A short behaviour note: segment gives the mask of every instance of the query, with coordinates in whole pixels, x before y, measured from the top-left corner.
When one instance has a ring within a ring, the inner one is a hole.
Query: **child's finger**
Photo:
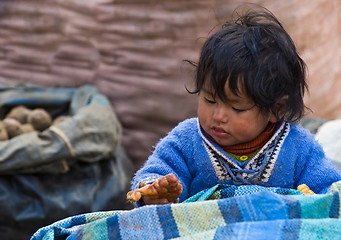
[[[176,177],[174,174],[169,174],[159,179],[158,185],[161,187],[169,189],[172,189],[176,187],[180,183],[181,185],[181,183]]]
[[[172,174],[167,174],[165,177],[166,182],[167,180],[168,185],[174,185],[178,183],[179,182],[180,182],[175,175],[171,173]]]

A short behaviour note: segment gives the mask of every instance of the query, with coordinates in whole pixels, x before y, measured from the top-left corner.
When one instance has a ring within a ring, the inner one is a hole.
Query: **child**
[[[220,31],[211,36],[202,47],[196,75],[196,88],[192,93],[198,94],[198,117],[183,121],[158,143],[153,153],[145,164],[136,174],[132,182],[132,191],[128,193],[128,199],[139,204],[164,204],[182,201],[204,189],[209,188],[219,183],[224,183],[237,185],[248,184],[288,188],[296,188],[302,184],[307,184],[314,193],[325,193],[331,184],[341,179],[341,173],[325,156],[321,147],[306,130],[294,124],[303,116],[304,110],[303,96],[307,86],[305,79],[305,64],[297,53],[294,43],[279,21],[267,9],[259,12],[250,11],[236,20],[225,23]]]

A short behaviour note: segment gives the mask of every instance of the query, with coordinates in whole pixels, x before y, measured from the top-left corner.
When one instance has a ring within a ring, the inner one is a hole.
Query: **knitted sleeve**
[[[302,151],[302,155],[297,162],[296,167],[296,178],[297,186],[301,184],[306,184],[312,190],[316,193],[325,193],[329,188],[331,184],[337,181],[341,180],[341,173],[330,160],[326,158],[325,154],[320,144],[316,141],[312,137],[308,136],[305,142],[305,146],[301,148],[306,150],[306,152]]]
[[[141,169],[137,171],[132,181],[132,190],[138,188],[139,183],[152,183],[157,179],[170,173],[174,173],[181,182],[183,187],[183,192],[180,197],[180,201],[181,201],[188,197],[188,191],[190,183],[192,179],[187,163],[187,159],[190,158],[193,150],[193,146],[191,146],[191,138],[196,128],[196,122],[193,121],[189,122],[188,121],[180,124],[175,128],[164,138],[160,140],[152,154]]]

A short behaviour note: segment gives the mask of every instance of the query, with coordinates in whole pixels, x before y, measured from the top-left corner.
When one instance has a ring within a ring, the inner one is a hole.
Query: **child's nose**
[[[213,119],[218,122],[224,122],[224,123],[228,121],[228,115],[225,109],[221,107],[216,107],[216,108],[213,114]]]

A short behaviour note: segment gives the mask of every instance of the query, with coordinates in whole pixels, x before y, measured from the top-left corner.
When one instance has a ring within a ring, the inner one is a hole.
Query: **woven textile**
[[[40,229],[32,236],[31,240],[44,239],[42,240],[66,239],[71,240],[106,239],[197,239],[279,239],[341,239],[341,213],[340,209],[341,181],[333,184],[327,194],[304,195],[295,190],[276,188],[266,188],[258,186],[242,186],[218,185],[213,188],[199,193],[183,203],[163,205],[150,205],[131,210],[90,213],[67,218]]]

